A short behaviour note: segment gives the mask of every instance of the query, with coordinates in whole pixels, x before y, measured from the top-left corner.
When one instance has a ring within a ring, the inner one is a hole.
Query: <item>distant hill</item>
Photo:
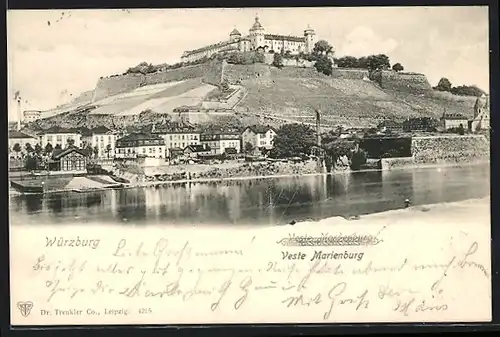
[[[203,114],[203,120],[217,119],[217,109],[232,110],[239,119],[255,115],[270,115],[288,120],[302,122],[314,122],[314,109],[321,109],[324,122],[333,125],[367,126],[376,124],[383,119],[402,120],[406,118],[422,116],[439,118],[444,112],[461,114],[472,117],[475,97],[460,96],[434,91],[423,74],[384,71],[375,76],[362,69],[347,69],[335,68],[331,76],[320,74],[314,68],[292,67],[276,68],[265,64],[235,65],[217,59],[206,63],[150,74],[134,74],[120,75],[99,79],[95,90],[84,93],[71,103],[43,113],[44,118],[33,127],[42,128],[56,125],[71,127],[79,126],[92,127],[101,124],[112,128],[114,124],[150,123],[156,119],[171,119],[177,114],[174,110],[180,107],[193,111],[192,116]],[[214,100],[222,82],[230,83],[231,87],[230,94],[218,94],[222,98]]]

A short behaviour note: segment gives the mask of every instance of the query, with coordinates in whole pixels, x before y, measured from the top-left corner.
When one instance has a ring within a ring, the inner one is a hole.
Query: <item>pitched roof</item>
[[[45,130],[41,130],[41,134],[47,134],[66,133],[77,133],[81,132],[77,129],[73,128],[63,128],[58,126],[54,126],[50,128]]]
[[[245,131],[248,129],[257,134],[263,134],[270,130],[276,131],[273,127],[269,126],[257,125],[253,125],[245,128],[244,131]]]
[[[442,118],[442,119],[449,120],[467,120],[469,119],[465,116],[461,114],[444,114]]]
[[[193,152],[200,152],[211,151],[211,147],[210,146],[206,144],[207,145],[188,145],[184,150],[184,151],[188,149]]]
[[[137,133],[134,133],[127,135],[117,140],[117,142],[127,141],[146,140],[163,140],[163,138],[155,134]]]
[[[265,39],[270,40],[274,40],[298,42],[305,42],[305,37],[291,36],[282,35],[272,34],[265,34],[264,37]]]
[[[105,134],[111,132],[112,130],[104,126],[98,126],[98,127],[91,129],[92,134]]]
[[[186,51],[184,52],[183,57],[186,57],[192,54],[194,54],[208,50],[218,48],[222,48],[226,46],[229,46],[233,44],[237,44],[239,42],[235,41],[224,41],[222,42],[221,42],[205,46],[194,50]]]
[[[235,27],[232,32],[231,31],[230,36],[232,35],[236,35],[241,36],[241,34]]]
[[[8,134],[9,138],[16,139],[22,139],[31,138],[36,139],[36,137],[34,137],[25,133],[18,131],[9,131]]]
[[[75,147],[70,147],[57,153],[54,153],[53,158],[54,159],[59,159],[73,152],[76,152],[84,156],[86,156],[86,153],[83,151]]]

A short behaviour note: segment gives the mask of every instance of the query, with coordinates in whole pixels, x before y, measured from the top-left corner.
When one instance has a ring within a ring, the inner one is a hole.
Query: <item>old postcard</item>
[[[492,314],[491,280],[489,34],[488,7],[279,8],[127,10],[8,10],[9,158],[10,265],[11,325],[19,326],[126,324],[457,322],[489,322]]]

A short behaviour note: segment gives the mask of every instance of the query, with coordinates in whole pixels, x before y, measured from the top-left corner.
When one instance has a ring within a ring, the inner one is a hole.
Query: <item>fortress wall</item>
[[[206,66],[204,70],[203,81],[205,83],[210,84],[215,86],[219,86],[222,81],[222,75],[224,64],[223,66],[223,61],[219,60],[214,60],[209,63]]]
[[[126,75],[122,75],[104,78],[101,78],[98,82],[95,91],[95,100],[97,100],[114,95],[139,88],[144,81],[144,75],[140,74],[128,74]]]
[[[315,68],[292,67],[285,67],[281,69],[278,69],[274,67],[271,67],[271,74],[273,78],[317,78],[325,75],[323,75],[317,72]]]
[[[368,70],[364,69],[352,69],[338,68],[334,68],[332,71],[332,77],[342,79],[359,80],[363,80],[364,77],[368,78],[369,75]]]
[[[426,92],[432,89],[425,75],[421,74],[413,73],[398,73],[394,71],[383,71],[381,77],[381,85],[384,89],[388,89],[400,91],[408,91],[414,93],[419,93]]]
[[[200,64],[191,66],[168,70],[168,71],[149,74],[146,74],[145,85],[149,85],[165,83],[195,78],[202,78],[209,68],[207,64]]]
[[[223,72],[223,80],[227,80],[230,84],[234,84],[238,81],[256,78],[269,75],[269,66],[264,64],[259,64],[255,64],[247,65],[225,64]]]
[[[222,72],[222,62],[215,60],[208,63],[184,67],[167,71],[148,74],[144,75],[140,74],[129,74],[103,78],[98,81],[95,91],[96,91],[95,99],[97,100],[139,88],[141,86],[159,84],[195,78],[202,78],[205,83],[219,86]]]

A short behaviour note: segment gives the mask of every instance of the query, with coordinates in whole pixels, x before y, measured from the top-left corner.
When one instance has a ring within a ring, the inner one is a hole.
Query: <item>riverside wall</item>
[[[432,165],[475,164],[488,162],[490,157],[490,143],[486,137],[482,135],[443,135],[441,136],[417,137],[412,137],[412,142],[411,149],[412,157],[400,158],[385,158],[381,160],[382,170],[418,167]]]

